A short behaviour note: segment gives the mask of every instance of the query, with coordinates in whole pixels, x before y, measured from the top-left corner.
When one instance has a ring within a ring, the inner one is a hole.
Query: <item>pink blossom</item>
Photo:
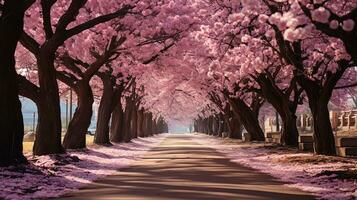
[[[250,41],[251,37],[248,35],[244,35],[241,39],[242,42],[246,43]]]
[[[258,19],[260,23],[266,23],[269,18],[268,16],[264,14],[260,14]]]
[[[278,24],[278,23],[280,20],[282,16],[281,13],[276,12],[275,14],[274,12],[274,14],[270,16],[269,21],[270,23],[274,24]]]
[[[337,29],[339,25],[339,22],[336,20],[332,20],[329,25],[331,29]]]
[[[350,19],[348,19],[344,21],[343,22],[342,26],[343,30],[348,31],[352,31],[354,28],[355,23],[354,20]]]
[[[150,15],[152,12],[152,10],[148,9],[146,9],[142,11],[142,14],[145,16]]]
[[[296,29],[288,28],[289,29],[285,30],[284,34],[284,38],[289,41],[294,41],[300,39],[304,36],[304,29],[300,28]]]
[[[319,7],[318,9],[312,11],[312,19],[315,21],[323,23],[327,23],[329,22],[329,18],[331,14],[328,10],[323,7]]]

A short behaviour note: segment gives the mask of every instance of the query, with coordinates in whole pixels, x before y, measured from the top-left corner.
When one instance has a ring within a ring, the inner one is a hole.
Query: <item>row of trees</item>
[[[357,7],[355,0],[328,0],[324,1],[308,0],[268,0],[240,1],[220,0],[216,1],[186,0],[165,1],[133,0],[120,1],[112,0],[13,0],[0,0],[0,44],[1,82],[0,87],[1,159],[2,163],[21,162],[25,160],[22,154],[23,123],[18,95],[28,97],[36,103],[39,115],[34,154],[41,155],[64,152],[65,148],[85,148],[84,138],[91,120],[93,103],[99,104],[95,144],[107,144],[111,141],[126,141],[143,131],[141,127],[151,127],[147,121],[155,121],[161,129],[167,126],[163,121],[188,123],[195,118],[198,126],[217,127],[218,131],[228,129],[232,137],[239,137],[243,126],[254,140],[264,140],[264,135],[259,123],[260,112],[278,112],[282,120],[282,144],[297,146],[298,131],[296,127],[296,112],[304,107],[310,109],[313,116],[314,125],[315,151],[321,154],[335,154],[334,139],[328,115],[328,102],[342,102],[352,94],[343,89],[356,86],[356,23]],[[62,143],[61,136],[60,99],[70,86],[77,95],[78,106]],[[225,127],[215,121],[225,121]],[[269,109],[264,108],[266,104],[272,105]]]
[[[11,1],[0,1],[1,21],[1,108],[1,129],[5,133],[1,135],[1,156],[0,160],[2,165],[26,162],[26,158],[22,155],[23,125],[21,106],[18,95],[24,96],[34,101],[37,106],[39,115],[33,154],[40,155],[59,153],[64,153],[66,149],[85,148],[85,135],[89,126],[92,115],[92,105],[96,100],[99,105],[97,127],[94,142],[101,145],[107,145],[111,142],[127,142],[138,136],[147,136],[155,133],[167,131],[167,124],[159,113],[150,111],[150,102],[143,103],[142,97],[146,95],[144,87],[136,83],[143,71],[150,70],[151,63],[159,59],[161,55],[175,45],[179,46],[179,41],[191,27],[191,23],[182,25],[181,21],[187,20],[187,13],[192,13],[186,1],[169,2],[161,1],[112,1],[82,0],[78,1],[50,0],[31,1],[27,0]],[[62,144],[61,137],[61,131],[60,102],[61,94],[65,93],[68,87],[75,91],[77,99],[77,107]],[[172,20],[166,22],[167,17]],[[174,8],[181,7],[180,11]]]
[[[215,106],[213,114],[203,113],[195,121],[195,130],[210,133],[217,131],[221,133],[223,129],[218,122],[224,121],[232,137],[241,137],[242,125],[251,136],[253,140],[264,140],[264,135],[258,121],[259,111],[265,102],[271,105],[280,116],[282,120],[282,144],[293,146],[298,146],[298,132],[296,120],[297,106],[309,108],[313,116],[314,132],[314,151],[319,154],[334,155],[335,151],[334,137],[330,122],[328,104],[337,102],[338,106],[343,106],[341,102],[347,103],[347,98],[356,94],[346,92],[345,88],[356,87],[357,28],[355,24],[357,17],[357,3],[353,1],[336,1],[332,0],[322,1],[281,1],[267,0],[245,1],[221,1],[209,4],[215,9],[214,22],[205,26],[199,36],[206,39],[209,55],[208,59],[215,61],[207,63],[209,67],[197,66],[206,70],[208,76],[201,82],[208,97]]]

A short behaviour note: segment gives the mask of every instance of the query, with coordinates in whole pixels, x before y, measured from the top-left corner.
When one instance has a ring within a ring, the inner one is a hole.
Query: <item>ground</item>
[[[162,143],[145,154],[143,158],[132,166],[122,169],[115,174],[95,182],[87,186],[76,192],[71,193],[62,198],[67,200],[114,199],[134,199],[138,200],[143,199],[171,199],[175,200],[184,199],[192,200],[201,199],[234,199],[257,200],[266,200],[287,199],[302,200],[313,199],[312,195],[286,186],[281,182],[268,175],[232,162],[222,154],[209,147],[202,145],[195,141],[195,136],[184,134],[179,135],[169,135]]]
[[[28,153],[32,152],[33,147],[34,143],[35,142],[31,142],[25,141],[23,143],[23,149],[24,153]],[[90,135],[87,134],[86,137],[86,142],[87,146],[89,146],[93,145],[94,136]],[[62,138],[63,140],[63,137]]]
[[[286,147],[276,144],[261,142],[242,142],[241,140],[225,139],[199,134],[195,134],[195,140],[204,146],[209,146],[222,153],[233,162],[252,168],[271,175],[276,178],[285,182],[290,187],[298,188],[305,191],[313,193],[320,199],[341,200],[352,200],[357,199],[357,160],[354,158],[345,158],[334,156],[330,156],[316,155],[310,152],[304,152],[294,148]]]
[[[135,139],[130,143],[113,144],[112,146],[102,146],[90,145],[87,149],[74,151],[69,151],[65,154],[42,156],[33,157],[30,153],[25,154],[29,160],[30,164],[25,166],[0,167],[0,199],[13,200],[41,199],[51,197],[57,197],[76,189],[97,179],[114,173],[119,169],[127,166],[140,159],[140,156],[159,143],[167,136],[163,135],[157,135],[149,138],[139,138]]]
[[[243,142],[239,140],[219,138],[202,134],[193,134],[163,134],[147,138],[138,138],[129,143],[121,143],[106,147],[91,145],[86,150],[70,151],[64,155],[54,155],[35,157],[27,154],[31,164],[27,166],[0,168],[0,198],[15,200],[38,199],[65,196],[60,199],[188,199],[278,199],[307,199],[352,200],[357,198],[357,185],[356,181],[357,159],[328,156],[320,156],[290,148],[263,142]]]

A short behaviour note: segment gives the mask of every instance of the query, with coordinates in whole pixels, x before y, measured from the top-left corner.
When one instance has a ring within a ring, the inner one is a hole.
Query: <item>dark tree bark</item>
[[[338,81],[342,76],[344,72],[348,67],[348,62],[342,60],[338,61],[339,67],[336,72],[333,73],[326,70],[324,74],[313,80],[309,79],[321,71],[324,71],[320,68],[326,68],[324,62],[319,62],[310,67],[313,69],[310,74],[305,75],[304,61],[307,57],[302,52],[301,41],[289,42],[284,39],[283,34],[276,25],[271,25],[275,32],[275,37],[279,48],[280,54],[288,64],[294,65],[294,75],[299,85],[303,88],[307,95],[309,103],[309,106],[313,115],[314,127],[314,146],[315,152],[319,154],[332,155],[336,154],[334,138],[328,113],[327,105],[331,97],[333,89]],[[332,30],[326,25],[313,21],[318,29],[330,36],[339,38],[345,43],[347,52],[351,53],[352,61],[356,62],[356,39],[355,34],[357,29],[355,27],[353,31],[346,33],[340,28]],[[267,0],[266,3],[272,13],[279,12],[282,9],[274,4],[269,4]],[[301,5],[303,10],[307,16],[311,18],[310,10]],[[350,17],[357,14],[357,9],[354,9],[349,15],[352,13]],[[342,20],[340,18],[332,13],[331,18]]]
[[[113,100],[117,98],[114,98],[114,90],[113,86],[115,83],[115,79],[114,79],[110,76],[105,76],[105,75],[99,77],[102,79],[103,85],[103,92],[98,110],[98,115],[96,132],[94,138],[94,142],[95,144],[104,145],[111,145],[109,135],[109,124],[112,112],[114,110],[115,106]]]
[[[29,99],[33,101],[36,105],[38,107],[39,102],[40,98],[39,93],[40,90],[39,87],[28,80],[23,76],[19,75],[17,75],[18,84],[19,88],[19,95],[20,95]]]
[[[235,139],[242,139],[242,134],[243,126],[239,119],[235,116],[233,116],[229,118],[229,122],[230,132],[229,137]]]
[[[216,131],[217,129],[217,124],[218,126],[217,121],[215,117],[216,116],[211,116],[210,118],[211,130],[212,132],[210,133],[214,136],[218,136],[217,131]]]
[[[159,117],[156,124],[157,124],[156,126],[156,130],[158,134],[166,132],[165,131],[165,122],[163,118],[161,117]]]
[[[212,92],[209,94],[211,102],[215,103],[218,108],[221,109],[220,120],[224,122],[222,129],[224,130],[220,130],[220,136],[222,136],[222,134],[221,134],[223,131],[228,132],[230,138],[242,139],[242,125],[238,118],[237,118],[231,110],[231,106],[227,103],[223,103],[222,97],[216,93]]]
[[[137,111],[137,129],[138,137],[145,137],[143,128],[144,122],[144,111],[145,110],[141,109]]]
[[[200,127],[199,123],[200,125],[199,119],[195,119],[194,122],[194,126],[193,124],[194,130],[194,132],[200,132]]]
[[[148,112],[147,115],[147,120],[146,118],[147,122],[147,126],[146,129],[147,127],[147,132],[148,136],[152,136],[153,135],[152,126],[153,121],[153,117],[151,112]]]
[[[336,153],[334,136],[329,116],[328,104],[335,86],[340,79],[347,68],[351,66],[349,62],[344,60],[338,61],[339,69],[335,73],[329,72],[326,74],[326,78],[325,82],[321,84],[320,81],[314,81],[307,78],[303,75],[297,75],[297,79],[299,83],[304,89],[306,93],[308,98],[309,106],[311,110],[313,118],[314,138],[314,148],[315,152],[319,154],[330,155],[335,155]]]
[[[309,102],[313,117],[314,139],[314,148],[315,152],[319,154],[330,155],[335,155],[336,153],[335,145],[335,141],[331,124],[329,116],[328,103],[320,99],[314,99],[310,101]]]
[[[148,137],[149,136],[148,132],[147,128],[148,130],[148,122],[147,117],[148,119],[147,115],[149,114],[145,111],[143,111],[143,121],[142,128],[143,132],[142,133],[144,137]]]
[[[87,1],[83,0],[71,1],[70,5],[63,15],[59,18],[55,31],[52,30],[51,17],[51,9],[56,1],[46,1],[41,1],[41,5],[43,16],[43,24],[45,32],[46,41],[40,45],[35,40],[25,33],[21,36],[21,43],[36,56],[38,68],[38,73],[40,89],[40,101],[38,105],[39,118],[38,119],[38,128],[36,134],[36,138],[33,151],[34,155],[43,155],[59,153],[65,153],[64,149],[61,144],[61,119],[60,110],[59,91],[56,76],[56,72],[54,62],[57,50],[68,39],[76,35],[101,23],[106,22],[115,18],[121,18],[125,16],[132,7],[130,6],[125,6],[113,13],[100,16],[70,28],[68,27],[76,18],[79,13],[78,11],[84,6]]]
[[[223,114],[221,113],[219,113],[217,118],[218,128],[217,133],[218,131],[218,136],[221,137],[222,137],[222,133],[224,132],[224,128],[225,124],[224,123]]]
[[[17,74],[15,68],[15,58],[14,56],[16,47],[23,30],[23,23],[24,13],[26,9],[26,0],[5,0],[0,18],[0,128],[1,132],[0,139],[0,166],[5,166],[20,163],[27,163],[26,159],[23,155],[23,146],[22,146],[24,131],[23,118],[21,110],[21,103],[18,96],[19,91],[18,86]]]
[[[112,114],[111,129],[110,134],[110,138],[112,142],[117,142],[115,143],[123,142],[124,140],[124,136],[122,130],[123,130],[124,120],[124,114],[121,102],[120,103],[120,99],[117,100],[119,101],[114,110]]]
[[[94,100],[92,90],[87,80],[83,80],[79,82],[75,91],[77,95],[78,102],[77,103],[77,107],[73,117],[69,124],[66,134],[64,138],[63,144],[66,149],[80,149],[86,147],[86,135],[91,122],[91,118],[93,113],[92,107]]]
[[[260,126],[258,118],[258,113],[256,109],[251,109],[249,106],[248,107],[244,101],[238,98],[232,99],[234,98],[228,97],[229,103],[230,104],[232,108],[234,113],[237,117],[242,123],[249,134],[251,135],[251,139],[257,141],[264,141],[265,139],[264,134]]]
[[[99,73],[98,71],[97,75],[102,79],[103,83],[103,93],[98,110],[97,128],[94,139],[94,143],[101,145],[111,145],[110,140],[111,136],[115,142],[121,142],[121,138],[123,133],[121,127],[124,126],[122,118],[120,109],[123,109],[120,101],[124,88],[125,83],[123,81],[120,85],[116,85],[116,77],[114,77],[109,74]],[[109,133],[109,124],[112,115],[113,117],[112,124],[111,133]],[[116,110],[116,112],[113,111]],[[119,116],[113,116],[118,115]]]
[[[152,123],[152,133],[153,135],[157,134],[157,120],[153,118]]]
[[[231,110],[231,106],[228,104],[226,104],[224,108],[224,112],[223,116],[226,124],[229,135],[229,138],[238,139],[242,139],[242,133],[243,127],[242,129],[242,124],[240,121]]]
[[[302,91],[297,89],[296,81],[292,81],[289,89],[285,93],[277,87],[267,74],[262,74],[257,78],[257,82],[258,82],[261,88],[262,93],[265,98],[276,110],[279,114],[282,120],[282,128],[281,143],[285,145],[296,147],[298,146],[298,131],[296,123],[297,118],[296,115],[296,110],[300,99],[300,95]],[[292,92],[294,92],[294,97],[292,101],[290,97]]]
[[[135,104],[132,108],[131,124],[131,128],[132,138],[137,138],[138,136],[138,131],[137,133],[138,125],[138,119],[137,112],[138,110],[136,105]]]
[[[46,42],[40,49],[40,54],[38,58],[38,70],[40,90],[40,99],[38,107],[38,128],[36,132],[36,139],[34,145],[33,151],[34,155],[45,155],[65,152],[61,144],[61,122],[60,107],[59,92],[54,65],[56,46],[57,45],[50,42]]]
[[[210,117],[211,123],[212,135],[217,136],[218,136],[218,123],[217,116],[212,116]]]
[[[93,113],[92,109],[92,105],[94,101],[92,90],[89,83],[92,78],[105,63],[108,62],[115,52],[117,47],[121,45],[126,39],[125,37],[118,38],[114,37],[107,43],[105,51],[101,54],[96,54],[96,59],[93,63],[89,64],[79,60],[74,59],[66,54],[61,57],[61,60],[66,68],[81,78],[79,79],[73,75],[68,73],[64,71],[57,71],[57,78],[66,84],[73,89],[74,89],[77,95],[78,102],[76,112],[75,110],[74,116],[70,122],[68,129],[63,142],[65,148],[70,149],[74,149],[85,148],[86,144],[86,134],[91,122],[91,118]],[[80,65],[85,68],[84,73],[78,65]],[[102,74],[102,76],[106,76],[106,74]],[[116,97],[114,94],[114,98]],[[118,101],[120,102],[120,98]]]
[[[203,133],[208,134],[206,128],[206,121],[208,120],[201,118],[200,117],[199,124],[199,132]]]
[[[202,128],[204,134],[205,133],[209,135],[209,118],[205,118],[202,123],[202,127],[203,126]]]
[[[127,98],[126,101],[126,105],[124,113],[124,123],[122,131],[124,138],[123,137],[123,142],[130,142],[132,138],[132,121],[132,117],[133,109],[132,111],[133,102],[129,99],[131,98]]]
[[[209,135],[214,135],[213,128],[213,119],[214,121],[213,116],[209,116],[211,117],[208,117],[207,126],[207,130]]]

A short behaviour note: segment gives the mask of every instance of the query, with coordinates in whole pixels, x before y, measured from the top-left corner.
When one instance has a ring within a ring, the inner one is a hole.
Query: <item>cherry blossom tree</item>
[[[55,56],[58,49],[61,46],[70,38],[86,30],[99,24],[110,20],[117,17],[124,17],[132,7],[130,4],[121,4],[113,1],[109,1],[105,3],[100,3],[97,1],[73,1],[69,4],[65,1],[39,1],[27,10],[28,16],[25,21],[25,27],[26,33],[22,34],[21,43],[35,55],[37,61],[40,91],[40,102],[38,106],[39,116],[39,123],[36,135],[36,139],[34,147],[34,154],[39,155],[63,152],[61,141],[61,124],[59,102],[59,94],[55,68]],[[43,33],[41,29],[37,27],[43,27]],[[46,117],[42,116],[46,112]]]
[[[58,71],[57,77],[72,88],[73,88],[77,95],[78,105],[74,114],[73,118],[70,122],[64,139],[63,144],[65,148],[85,148],[85,136],[89,127],[92,115],[92,105],[94,100],[90,83],[91,78],[98,72],[101,67],[115,58],[116,49],[125,41],[124,37],[113,36],[108,42],[109,43],[106,48],[102,54],[92,52],[95,56],[95,60],[93,63],[89,64],[81,60],[71,58],[68,54],[63,56],[61,60],[64,66],[73,73],[77,73],[77,75],[81,78],[79,79],[74,75],[70,73],[66,73],[65,71]],[[82,72],[81,68],[85,68],[85,72]],[[81,65],[80,67],[75,63],[79,63]]]
[[[253,0],[231,1],[227,0],[205,1],[196,0],[160,1],[137,0],[115,1],[81,0],[68,2],[63,0],[14,1],[16,5],[3,0],[0,4],[0,41],[2,80],[0,93],[9,92],[9,96],[2,95],[1,113],[8,113],[13,110],[14,115],[0,122],[6,130],[18,123],[18,129],[6,132],[7,141],[16,134],[15,143],[7,143],[4,147],[4,158],[15,152],[15,159],[21,160],[21,144],[23,128],[18,94],[32,99],[38,107],[39,118],[33,154],[38,155],[64,152],[64,148],[73,149],[85,147],[85,135],[90,124],[93,103],[98,104],[98,119],[94,142],[101,145],[109,145],[113,142],[128,142],[133,138],[166,131],[169,123],[191,124],[194,120],[195,130],[218,136],[226,132],[233,138],[241,138],[244,127],[253,140],[264,140],[264,133],[260,125],[262,105],[266,105],[263,112],[277,112],[282,120],[282,144],[296,147],[298,143],[298,130],[296,124],[298,107],[309,108],[313,116],[315,153],[330,155],[335,154],[334,138],[329,117],[329,103],[342,107],[347,98],[355,100],[356,72],[356,13],[357,2],[350,0]],[[71,87],[77,95],[77,109],[61,145],[60,98]],[[14,67],[16,50],[17,74]],[[25,32],[21,32],[24,18]],[[22,43],[16,47],[18,39]]]
[[[329,118],[328,109],[327,105],[331,98],[332,92],[335,86],[348,68],[353,67],[350,56],[346,53],[343,43],[337,39],[329,37],[316,29],[303,17],[299,20],[289,19],[289,14],[295,16],[291,13],[302,13],[297,1],[288,6],[292,10],[286,11],[285,17],[279,17],[279,11],[283,13],[283,10],[279,10],[279,6],[272,3],[266,3],[269,9],[272,14],[269,20],[273,25],[278,45],[281,51],[284,52],[283,56],[286,61],[294,67],[294,75],[298,83],[304,90],[308,98],[309,106],[313,115],[314,121],[314,135],[315,141],[314,146],[316,153],[327,154],[335,154],[335,149],[334,138]],[[305,27],[302,29],[296,29],[299,25]],[[290,32],[295,29],[295,33]]]
[[[315,29],[308,17],[304,17],[304,13],[300,8],[302,4],[297,1],[216,1],[213,18],[216,22],[204,27],[207,37],[214,41],[219,41],[215,44],[209,44],[215,54],[229,54],[228,64],[236,65],[244,75],[239,84],[239,91],[244,95],[252,89],[255,91],[260,90],[261,94],[272,104],[282,117],[284,121],[283,138],[287,144],[296,145],[297,141],[296,119],[295,115],[297,104],[301,102],[302,88],[306,92],[315,121],[315,142],[316,152],[326,154],[334,154],[334,143],[332,130],[323,124],[329,124],[327,105],[331,97],[333,89],[348,68],[354,67],[349,61],[349,55],[347,55],[341,42],[322,33]],[[346,1],[346,10],[354,8],[350,1]],[[282,83],[279,79],[282,75],[290,78]],[[329,18],[328,14],[322,13],[320,17]],[[330,1],[338,7],[339,2]],[[345,26],[353,26],[346,22]],[[219,62],[221,66],[225,58]],[[237,57],[233,55],[242,55],[243,57]],[[227,70],[220,70],[221,74]],[[317,13],[315,17],[319,17],[318,11]],[[276,78],[274,74],[280,75]],[[262,44],[260,48],[256,46]],[[271,66],[270,62],[276,66]],[[345,27],[346,31],[350,29]]]
[[[357,30],[356,24],[357,18],[357,2],[352,0],[345,0],[341,1],[333,0],[329,0],[325,1],[305,1],[298,2],[304,14],[308,17],[318,30],[331,37],[338,38],[344,43],[346,50],[351,57],[354,63],[357,64],[357,38],[356,40]]]
[[[21,111],[21,104],[18,95],[18,85],[17,76],[15,68],[15,52],[18,41],[23,31],[23,23],[24,14],[27,9],[34,1],[29,0],[7,0],[3,1],[0,1],[0,97],[0,128],[2,131],[0,149],[0,165],[7,165],[15,163],[27,163],[26,159],[23,155],[22,150],[22,143],[24,132],[23,119]]]

